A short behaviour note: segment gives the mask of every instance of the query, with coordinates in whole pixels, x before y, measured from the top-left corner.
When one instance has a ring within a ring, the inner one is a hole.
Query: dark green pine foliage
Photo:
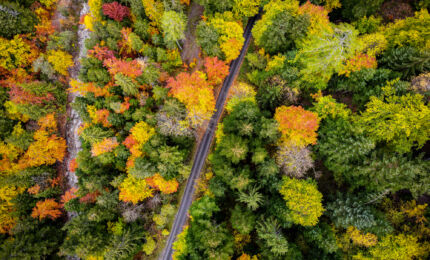
[[[413,47],[407,46],[401,46],[403,47],[393,48],[387,51],[384,55],[381,60],[381,65],[389,68],[395,71],[398,71],[402,73],[402,79],[409,80],[414,76],[416,76],[423,72],[430,71],[430,51],[420,51]]]
[[[293,16],[289,11],[285,11],[278,14],[273,18],[272,22],[264,32],[261,39],[262,46],[267,52],[271,54],[282,53],[287,51],[291,49],[295,46],[294,42],[301,39],[306,36],[307,30],[310,24],[309,17],[308,15],[303,15]]]
[[[373,233],[378,236],[382,236],[392,232],[393,228],[385,218],[383,214],[374,208],[371,203],[349,193],[345,194],[338,193],[336,200],[327,204],[326,208],[327,212],[326,213],[337,227],[346,229],[350,226],[353,226],[360,230]]]
[[[0,4],[0,36],[7,38],[13,38],[14,35],[21,34],[30,33],[34,31],[34,27],[38,21],[36,16],[28,7],[24,7],[19,5],[15,3],[5,2],[2,1]],[[26,4],[26,1],[19,1],[23,3],[21,4]]]

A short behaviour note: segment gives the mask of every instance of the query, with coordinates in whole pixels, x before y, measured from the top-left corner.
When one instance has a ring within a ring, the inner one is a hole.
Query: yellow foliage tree
[[[3,69],[9,70],[21,67],[25,67],[31,63],[31,62],[37,58],[37,49],[33,48],[23,40],[21,36],[15,35],[13,39],[9,40],[0,37],[0,67],[5,68]]]
[[[128,202],[133,202],[131,203],[136,204],[141,201],[142,201],[147,198],[153,196],[153,189],[149,188],[145,180],[143,179],[139,179],[131,175],[128,175],[124,180],[119,187],[120,192],[119,194],[119,198],[121,201]]]
[[[324,210],[322,203],[322,194],[318,191],[316,183],[312,179],[305,180],[293,179],[288,177],[284,177],[282,185],[279,191],[283,196],[290,211],[290,216],[294,223],[299,224],[305,226],[314,226],[318,223],[318,219],[322,214]]]
[[[25,190],[24,188],[14,187],[16,186],[5,185],[7,186],[0,187],[0,234],[3,234],[8,232],[16,223],[16,217],[15,217],[10,213],[13,212],[14,206],[12,199],[14,198]]]
[[[62,75],[67,76],[68,74],[68,68],[72,66],[74,64],[72,55],[60,50],[51,50],[47,52],[47,58],[48,62],[52,65],[55,71]]]

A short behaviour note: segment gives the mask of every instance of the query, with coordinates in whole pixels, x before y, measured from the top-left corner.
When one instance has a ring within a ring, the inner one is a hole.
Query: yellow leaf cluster
[[[322,214],[324,210],[322,203],[322,194],[318,191],[316,183],[310,180],[305,180],[293,179],[288,177],[284,177],[281,189],[278,191],[282,194],[287,206],[290,210],[291,217],[294,223],[299,224],[303,226],[314,226],[318,223],[318,219]]]
[[[131,203],[136,204],[141,201],[142,201],[147,198],[153,196],[153,189],[149,188],[145,180],[143,179],[139,179],[131,175],[128,175],[120,185],[119,188],[120,192],[119,194],[119,198],[121,201],[128,202],[133,202]]]
[[[385,30],[385,35],[387,38],[390,47],[403,46],[408,45],[420,49],[424,51],[430,49],[430,37],[428,37],[430,33],[430,15],[426,9],[422,9],[421,11],[415,13],[415,17],[409,17],[405,19],[399,19],[394,23],[388,26]]]
[[[72,55],[68,54],[68,53],[61,50],[51,50],[47,52],[47,58],[48,62],[52,65],[55,71],[62,75],[67,76],[68,74],[68,68],[72,66],[74,64]]]
[[[345,104],[336,102],[336,100],[330,95],[324,96],[323,97],[321,92],[320,90],[318,94],[311,95],[317,102],[312,104],[314,104],[314,110],[318,115],[320,119],[324,119],[329,117],[334,118],[341,118],[346,119],[350,116],[351,112],[347,107]]]
[[[33,60],[37,58],[37,50],[33,48],[22,39],[19,35],[15,35],[13,39],[9,40],[0,37],[0,66],[7,70],[9,70],[21,67],[25,67],[30,64]]]
[[[234,59],[238,57],[241,49],[244,43],[243,33],[243,29],[240,24],[234,21],[230,21],[226,20],[221,17],[216,17],[211,20],[210,24],[219,32],[220,36],[218,40],[221,49],[226,57],[226,62],[229,62]]]
[[[15,225],[16,221],[15,217],[14,217],[10,214],[13,210],[14,204],[11,202],[13,198],[24,191],[26,189],[22,188],[13,186],[5,185],[7,186],[0,187],[0,234],[2,234],[6,233]]]
[[[352,226],[351,226],[347,228],[347,233],[354,244],[357,245],[367,247],[371,247],[377,244],[378,240],[377,236],[371,233],[364,233],[356,228]]]
[[[144,121],[140,121],[130,130],[133,137],[137,142],[141,145],[145,144],[155,133],[155,129],[149,125],[145,122]]]
[[[186,239],[188,232],[189,226],[185,226],[182,232],[178,235],[176,240],[173,244],[174,253],[172,257],[173,260],[175,260],[179,259],[178,257],[184,254],[187,250],[187,246]]]

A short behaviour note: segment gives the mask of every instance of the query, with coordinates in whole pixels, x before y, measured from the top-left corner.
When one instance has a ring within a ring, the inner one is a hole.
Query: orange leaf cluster
[[[110,152],[119,145],[115,138],[106,138],[101,141],[93,145],[91,151],[92,156],[97,156],[105,153]]]
[[[98,43],[96,46],[94,46],[92,50],[88,50],[88,55],[100,60],[101,61],[103,61],[109,59],[115,59],[114,52],[107,47],[105,46],[101,47]]]
[[[188,118],[194,126],[198,126],[211,117],[215,107],[215,100],[212,88],[205,79],[201,72],[198,71],[191,74],[185,73],[181,73],[176,76],[177,79],[171,78],[167,81],[167,85],[170,90],[168,94],[176,98],[184,104],[188,111]]]
[[[97,97],[107,97],[111,95],[109,91],[110,85],[107,85],[103,88],[102,88],[91,82],[87,83],[80,82],[74,79],[72,79],[69,83],[70,87],[67,91],[74,93],[78,93],[83,96],[84,96],[88,93],[92,93]]]
[[[274,116],[275,120],[279,123],[279,130],[282,134],[281,142],[283,142],[286,144],[291,144],[296,146],[301,147],[311,144],[316,144],[317,138],[317,130],[319,126],[320,119],[316,113],[304,110],[301,106],[282,106],[277,108]]]
[[[48,217],[49,218],[53,220],[54,220],[60,216],[61,216],[61,210],[60,212],[61,205],[58,203],[53,199],[45,199],[44,201],[40,201],[36,203],[36,205],[33,209],[31,216],[34,218],[39,218],[39,220],[41,220]]]
[[[352,72],[359,71],[364,68],[376,68],[377,66],[377,62],[375,57],[367,55],[368,54],[358,53],[353,57],[347,60],[343,70],[339,72],[339,75],[343,75],[343,74],[347,77],[349,77]]]
[[[216,57],[208,57],[206,58],[205,59],[205,64],[204,64],[208,78],[208,83],[211,85],[217,85],[223,82],[224,78],[228,75],[229,71],[229,66],[227,65]]]
[[[39,193],[41,188],[39,184],[37,184],[27,189],[27,192],[30,194],[35,195]]]
[[[179,184],[176,180],[177,179],[168,180],[168,181],[163,178],[159,173],[157,173],[153,176],[145,179],[146,183],[153,188],[159,190],[163,193],[166,194],[170,194],[176,192]]]
[[[57,124],[54,113],[49,113],[51,114],[48,114],[44,117],[40,118],[38,121],[38,125],[39,125],[41,130],[44,130],[49,132],[53,132],[57,130]]]
[[[75,194],[78,190],[77,188],[73,187],[71,188],[65,192],[65,194],[61,196],[61,199],[62,207],[64,207],[64,203],[65,204],[71,200],[77,197],[77,195]]]
[[[69,163],[69,168],[70,172],[75,172],[78,167],[78,165],[76,159],[77,158],[73,158]]]
[[[130,61],[126,61],[114,58],[110,59],[108,59],[104,61],[104,66],[108,68],[109,73],[113,76],[118,73],[122,73],[122,74],[131,78],[135,78],[141,75],[142,71],[139,64],[137,60]]]

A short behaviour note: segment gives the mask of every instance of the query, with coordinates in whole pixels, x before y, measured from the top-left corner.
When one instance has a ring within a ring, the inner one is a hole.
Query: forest
[[[254,260],[262,259],[405,260],[429,259],[430,255],[430,39],[430,0],[0,0],[0,259],[162,259],[163,250],[173,249],[173,260],[223,259]],[[206,133],[214,138],[203,168],[195,183],[190,174],[197,162],[199,148]],[[186,194],[193,197],[179,235],[173,228]],[[218,107],[224,88],[229,91],[224,107]],[[211,119],[217,110],[223,113],[218,123]],[[252,26],[248,48],[246,26]],[[226,87],[228,75],[234,77],[234,83]],[[194,193],[187,193],[190,186],[196,188]],[[238,66],[239,72],[235,76],[233,66]],[[216,124],[216,131],[210,131],[211,124]]]

